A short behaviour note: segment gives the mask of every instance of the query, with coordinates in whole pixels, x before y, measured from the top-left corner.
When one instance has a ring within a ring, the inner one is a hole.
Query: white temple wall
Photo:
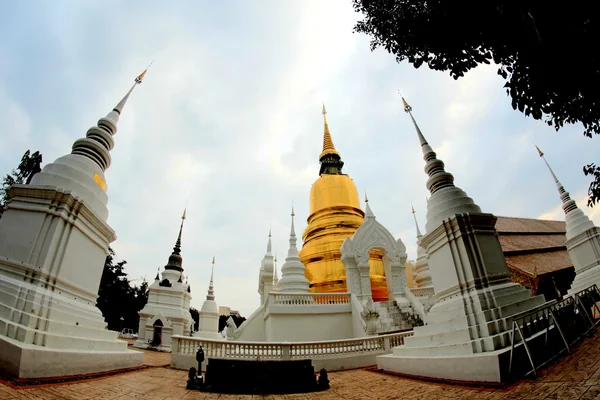
[[[234,340],[247,341],[265,341],[266,337],[264,313],[264,303],[245,321],[238,328],[239,336]]]
[[[320,305],[316,306],[299,306],[287,307],[288,311],[282,312],[270,312],[267,316],[265,321],[266,327],[266,341],[297,341],[301,342],[310,341],[320,341],[344,339],[348,339],[354,337],[352,315],[349,305],[344,306],[345,311],[335,310],[324,310],[325,306]],[[288,310],[292,307],[294,310]]]
[[[101,278],[106,257],[106,251],[87,237],[78,229],[72,229],[68,236],[69,240],[64,254],[63,261],[60,268],[60,273],[65,281],[70,282],[76,282],[86,290],[92,293],[97,293],[99,289],[99,283]],[[85,265],[90,265],[95,268],[86,268]]]

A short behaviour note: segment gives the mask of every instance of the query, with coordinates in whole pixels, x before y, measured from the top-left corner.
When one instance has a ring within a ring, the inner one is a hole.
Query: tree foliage
[[[144,279],[140,286],[134,285],[130,282],[124,269],[126,261],[115,261],[115,252],[109,247],[109,254],[106,259],[103,272],[100,283],[99,294],[97,301],[97,306],[101,311],[108,325],[108,330],[116,330],[120,331],[124,328],[129,328],[136,332],[138,331],[139,321],[139,316],[138,312],[146,305],[148,298],[148,284]]]
[[[513,108],[536,119],[542,119],[557,130],[567,124],[582,122],[584,135],[589,137],[600,132],[600,58],[595,48],[600,32],[595,2],[577,1],[568,5],[529,0],[516,2],[505,0],[480,1],[353,0],[354,9],[365,17],[355,25],[355,31],[371,36],[371,49],[382,47],[396,56],[398,62],[408,60],[416,69],[425,64],[433,70],[448,71],[455,80],[482,63],[488,64],[492,61],[498,65],[498,74],[504,78],[506,91],[511,99]],[[600,200],[598,190],[600,183],[598,174],[592,174],[595,179],[590,188],[589,206]]]
[[[32,154],[27,150],[24,154],[17,168],[13,170],[11,174],[6,175],[3,180],[2,186],[0,189],[0,217],[8,201],[8,191],[13,184],[29,184],[33,176],[37,173],[41,171],[42,155],[37,151]]]
[[[228,317],[232,317],[236,327],[238,327],[247,319],[244,317],[239,317],[234,314],[230,314],[232,315],[220,315],[219,318],[218,331],[221,332],[226,328],[226,321],[230,318]]]

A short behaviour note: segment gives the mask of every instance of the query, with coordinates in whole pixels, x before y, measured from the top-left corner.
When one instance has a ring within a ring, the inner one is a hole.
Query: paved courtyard
[[[279,396],[256,396],[222,395],[185,390],[187,372],[163,367],[170,361],[170,354],[151,352],[145,352],[145,364],[151,367],[140,371],[73,383],[14,389],[0,383],[0,399],[139,399],[161,400],[176,399],[255,399],[259,398],[278,399],[418,399],[426,400],[443,399],[589,399],[600,398],[600,330],[591,338],[587,339],[576,346],[574,352],[541,371],[537,377],[521,381],[509,387],[500,389],[474,388],[426,382],[382,374],[369,370],[355,370],[330,373],[331,389],[325,392]]]

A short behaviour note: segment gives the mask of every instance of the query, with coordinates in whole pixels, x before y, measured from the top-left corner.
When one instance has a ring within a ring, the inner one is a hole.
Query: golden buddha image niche
[[[364,213],[361,209],[357,188],[352,179],[347,175],[342,173],[343,162],[340,155],[334,147],[327,123],[325,106],[323,105],[324,127],[323,150],[319,157],[320,165],[319,177],[312,186],[310,193],[310,213],[307,220],[308,224],[303,234],[303,246],[299,254],[301,260],[306,267],[306,276],[310,283],[310,292],[317,293],[347,292],[345,268],[341,260],[341,246],[345,238],[351,237],[364,222]],[[370,273],[373,301],[388,301],[388,294],[384,271],[383,254],[380,250],[371,250],[370,255]]]

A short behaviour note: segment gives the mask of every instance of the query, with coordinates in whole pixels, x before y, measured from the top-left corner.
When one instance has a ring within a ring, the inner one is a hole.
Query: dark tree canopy
[[[144,307],[148,299],[148,283],[144,280],[139,287],[131,284],[124,269],[126,261],[115,262],[115,254],[113,250],[109,248],[109,254],[106,259],[103,273],[101,278],[97,302],[97,306],[101,311],[108,325],[108,330],[116,330],[120,331],[124,328],[129,328],[136,332],[138,331],[139,321],[139,316],[138,312]]]
[[[448,71],[455,80],[482,63],[488,64],[492,61],[498,65],[498,73],[506,80],[505,88],[512,101],[512,107],[536,119],[543,119],[557,130],[567,124],[582,122],[585,136],[600,133],[600,59],[596,47],[600,32],[595,1],[578,1],[566,4],[537,1],[519,1],[497,0],[484,1],[353,0],[354,9],[364,15],[364,20],[358,22],[354,30],[371,36],[371,49],[382,47],[396,56],[398,62],[406,60],[416,68],[424,64],[435,70]],[[600,182],[597,174],[590,188],[589,206],[600,200],[597,189]]]
[[[29,184],[33,176],[37,173],[41,171],[42,155],[37,151],[32,154],[27,150],[23,156],[19,165],[16,169],[13,170],[11,174],[7,174],[3,180],[2,186],[0,189],[0,216],[1,216],[8,200],[8,191],[13,184]]]
[[[238,327],[247,319],[244,317],[238,316],[234,314],[230,314],[232,315],[220,315],[219,318],[218,330],[219,332],[224,331],[222,330],[226,328],[226,321],[230,318],[228,317],[232,317],[236,327]]]

